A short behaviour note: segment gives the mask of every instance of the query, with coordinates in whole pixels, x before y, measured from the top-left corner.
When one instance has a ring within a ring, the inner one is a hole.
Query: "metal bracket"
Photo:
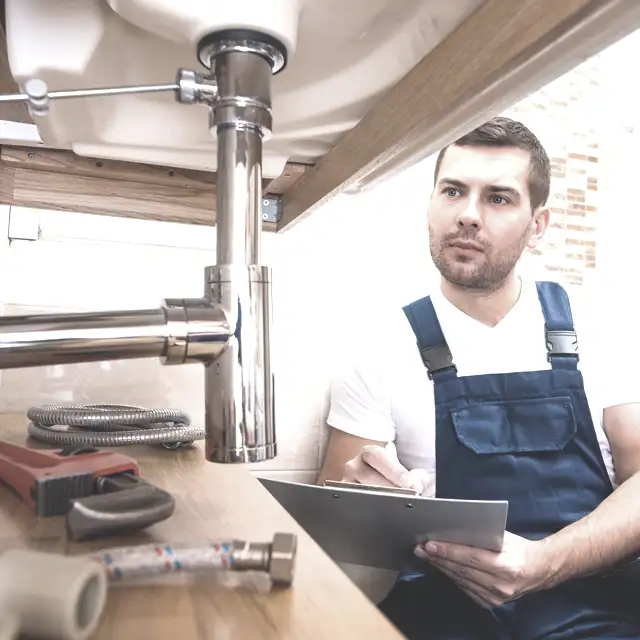
[[[263,221],[268,222],[278,222],[282,215],[282,202],[280,198],[272,196],[265,196],[261,202],[261,216]]]
[[[9,207],[9,221],[7,235],[9,241],[17,240],[36,241],[40,238],[40,211],[35,209]]]

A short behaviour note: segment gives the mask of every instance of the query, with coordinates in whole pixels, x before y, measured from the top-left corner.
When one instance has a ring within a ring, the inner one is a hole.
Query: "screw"
[[[35,158],[35,154],[33,152],[29,152],[28,155],[28,159],[33,159]]]

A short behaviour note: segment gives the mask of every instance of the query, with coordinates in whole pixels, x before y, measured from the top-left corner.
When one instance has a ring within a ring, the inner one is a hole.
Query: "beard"
[[[478,238],[476,230],[463,230],[457,233],[447,235],[439,240],[429,228],[429,242],[432,259],[436,267],[444,279],[452,284],[461,288],[491,292],[499,289],[516,266],[529,240],[529,229],[525,230],[517,242],[503,249],[496,255],[491,244]],[[452,242],[458,240],[467,240],[476,242],[482,246],[483,250],[479,264],[475,264],[472,260],[457,259],[447,256],[446,252]]]

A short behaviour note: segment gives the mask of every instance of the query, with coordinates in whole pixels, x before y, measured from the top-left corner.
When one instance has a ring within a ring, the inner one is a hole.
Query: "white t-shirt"
[[[362,438],[395,443],[399,459],[407,469],[425,469],[433,480],[424,495],[435,496],[435,413],[433,383],[429,379],[418,350],[415,335],[401,307],[373,317],[355,347],[356,357],[333,382],[328,425]],[[523,281],[519,299],[509,313],[494,327],[489,327],[473,319],[453,305],[438,290],[430,295],[459,376],[506,373],[550,369],[544,337],[544,318],[534,281]],[[609,336],[615,335],[616,327],[601,322],[597,314],[590,313],[569,294],[580,356],[579,367],[583,374],[586,394],[606,468],[615,485],[615,475],[610,447],[602,424],[603,408],[640,401],[640,383],[627,376],[624,364],[632,355],[599,335],[601,327],[609,330]]]

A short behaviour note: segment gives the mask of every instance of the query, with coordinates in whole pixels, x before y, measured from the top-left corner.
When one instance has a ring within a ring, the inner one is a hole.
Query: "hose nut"
[[[297,547],[297,539],[295,535],[286,533],[276,533],[272,541],[269,565],[269,571],[271,579],[274,585],[283,586],[290,586],[293,581],[295,562]]]

